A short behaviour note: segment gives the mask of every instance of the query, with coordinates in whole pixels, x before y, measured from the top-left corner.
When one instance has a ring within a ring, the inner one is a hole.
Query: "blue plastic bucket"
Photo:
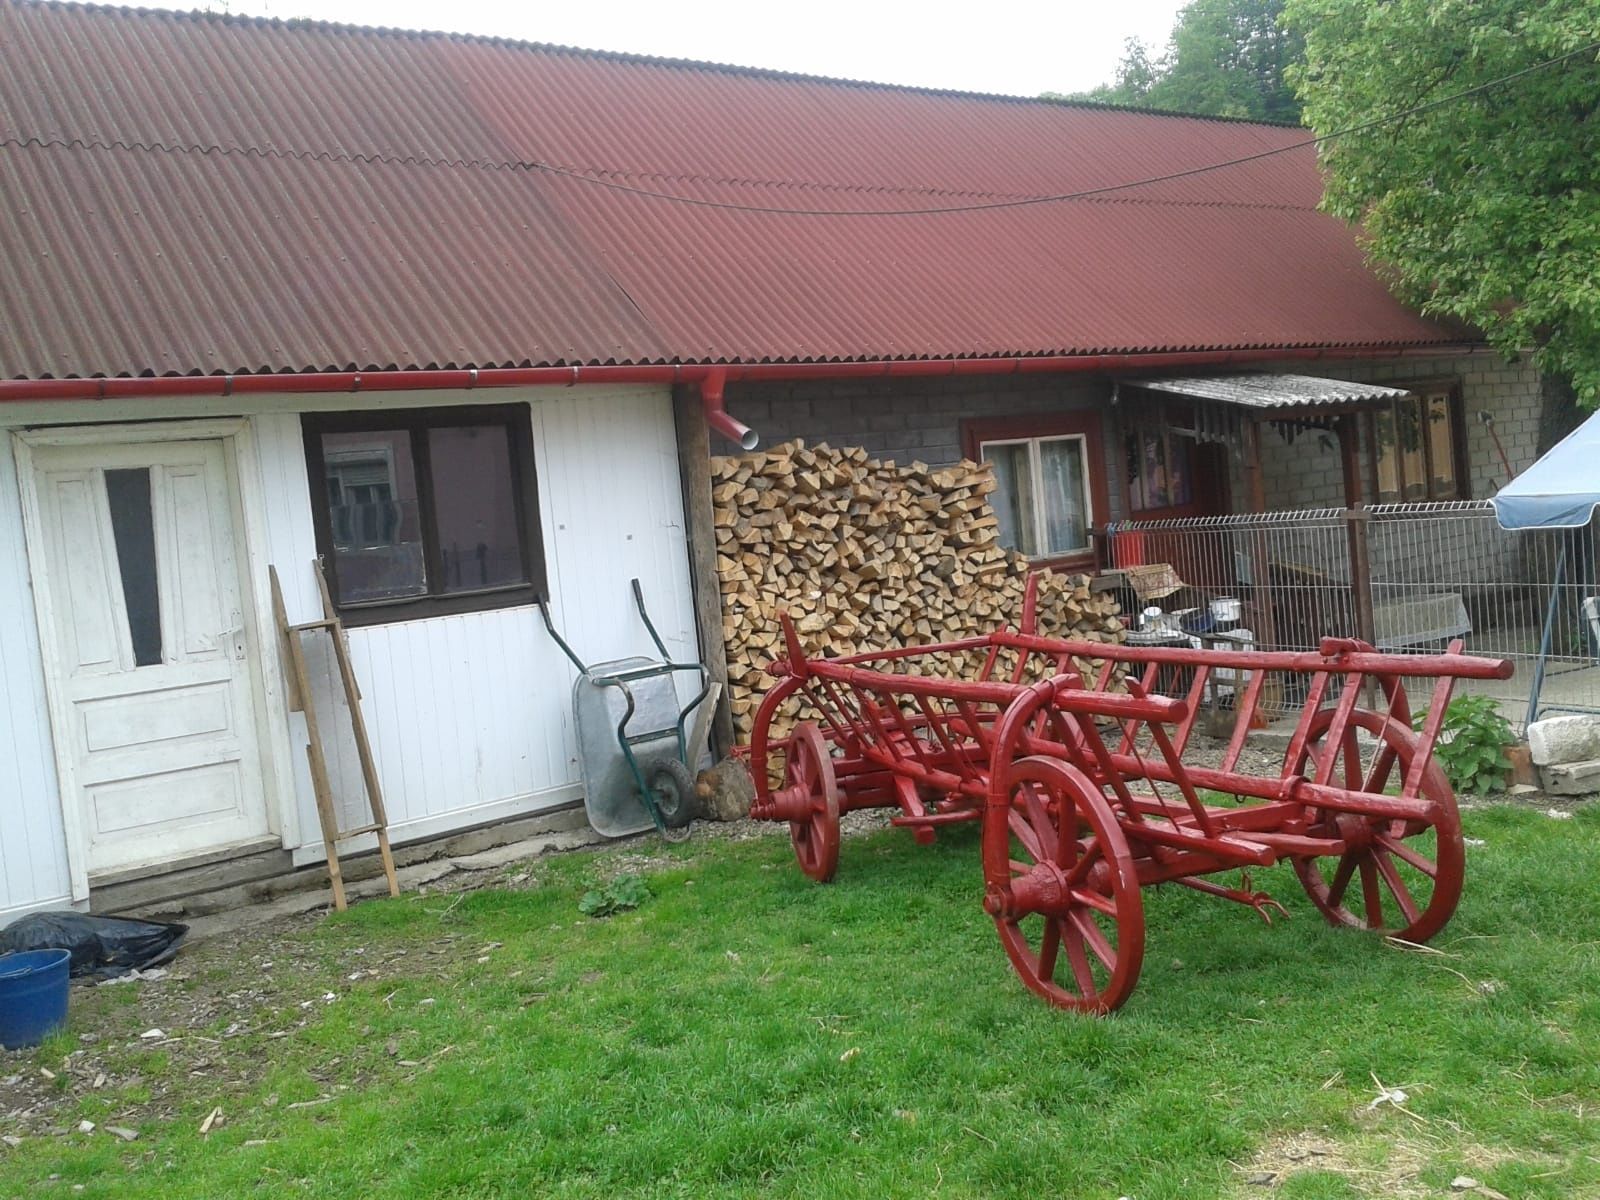
[[[67,949],[46,949],[0,955],[0,1046],[10,1049],[35,1045],[65,1023],[68,1007],[70,962],[71,954]]]

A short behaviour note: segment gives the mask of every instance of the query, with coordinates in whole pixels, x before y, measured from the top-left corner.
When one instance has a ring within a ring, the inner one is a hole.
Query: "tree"
[[[1547,406],[1573,394],[1586,407],[1600,401],[1600,64],[1593,45],[1600,36],[1600,9],[1587,0],[1287,0],[1284,19],[1304,34],[1305,64],[1291,72],[1310,125],[1320,134],[1355,128],[1321,146],[1327,210],[1360,227],[1364,243],[1400,298],[1432,316],[1468,323],[1511,356],[1528,351],[1550,379]],[[1531,68],[1539,68],[1470,96],[1413,113],[1409,110]],[[1540,442],[1564,432],[1547,410]],[[1547,68],[1538,64],[1583,50]]]
[[[1298,100],[1285,79],[1285,69],[1300,56],[1300,39],[1281,25],[1278,18],[1285,0],[1194,0],[1179,12],[1168,46],[1162,55],[1153,59],[1151,49],[1135,37],[1128,39],[1114,82],[1071,98],[1222,116],[1297,122],[1301,114]]]

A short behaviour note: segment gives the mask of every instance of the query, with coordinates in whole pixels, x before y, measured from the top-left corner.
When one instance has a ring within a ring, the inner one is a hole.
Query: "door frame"
[[[298,844],[298,821],[288,719],[282,699],[286,694],[266,567],[267,521],[259,458],[250,420],[243,417],[145,422],[129,424],[53,426],[14,430],[12,437],[48,703],[72,901],[89,899],[88,851],[76,775],[75,756],[63,731],[70,721],[56,639],[43,517],[37,485],[35,451],[48,446],[127,445],[188,441],[215,441],[221,444],[234,530],[240,539],[236,561],[246,631],[248,684],[252,699],[258,762],[268,831],[286,846]]]

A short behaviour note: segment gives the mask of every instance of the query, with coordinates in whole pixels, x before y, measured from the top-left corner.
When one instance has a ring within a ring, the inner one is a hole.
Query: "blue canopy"
[[[1499,491],[1492,500],[1500,527],[1510,530],[1545,528],[1576,528],[1589,524],[1600,501],[1600,412],[1590,418]]]

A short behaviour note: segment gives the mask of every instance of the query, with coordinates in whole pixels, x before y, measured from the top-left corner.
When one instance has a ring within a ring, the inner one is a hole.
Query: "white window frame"
[[[1092,551],[1092,535],[1095,519],[1091,486],[1091,465],[1086,434],[1075,433],[982,440],[979,444],[979,455],[987,463],[989,447],[1024,445],[1028,447],[1029,466],[1033,491],[1034,544],[1045,549],[1030,557],[1047,560],[1081,556]],[[1055,550],[1048,547],[1048,525],[1042,491],[1042,458],[1040,450],[1043,443],[1078,442],[1085,535],[1084,545]]]

